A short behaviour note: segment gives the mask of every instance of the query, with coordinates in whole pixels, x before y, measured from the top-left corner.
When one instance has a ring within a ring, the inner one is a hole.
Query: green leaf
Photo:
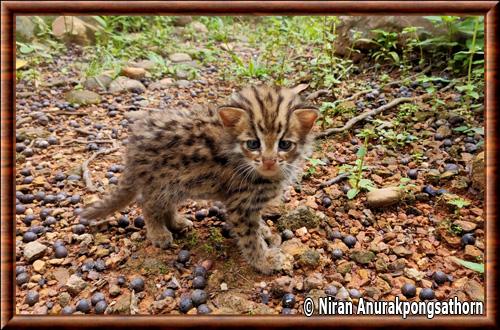
[[[358,158],[363,158],[366,154],[366,148],[365,146],[361,146],[358,150],[356,154]]]
[[[367,179],[360,179],[358,185],[358,186],[362,188],[367,189],[371,187],[373,187],[373,182],[371,180]]]
[[[456,257],[453,257],[453,261],[465,267],[480,273],[484,273],[484,264],[476,263],[463,260]]]
[[[349,199],[353,199],[359,192],[359,190],[355,188],[351,188],[347,193],[348,200]]]

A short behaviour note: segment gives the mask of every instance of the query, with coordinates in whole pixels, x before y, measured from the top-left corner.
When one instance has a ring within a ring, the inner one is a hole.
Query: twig
[[[422,74],[424,74],[431,70],[432,66],[428,66],[421,71],[413,75],[400,80],[390,82],[383,85],[382,88],[391,86],[398,85],[408,80],[412,80],[418,76]]]
[[[63,143],[63,145],[67,145],[72,143],[87,144],[94,143],[98,144],[102,144],[111,143],[111,144],[115,142],[114,140],[95,140],[87,141],[75,139],[71,140],[70,140]]]
[[[326,95],[330,93],[330,90],[326,89],[320,89],[310,94],[306,97],[306,101],[307,99],[308,101],[313,100],[321,96]]]
[[[79,128],[74,128],[74,132],[75,131],[81,134],[86,135],[94,135],[97,133],[92,132]]]
[[[79,112],[55,110],[44,110],[44,113],[52,113],[58,115],[71,115],[80,116],[84,116],[88,115],[87,113],[83,112]]]
[[[320,184],[319,188],[324,188],[330,186],[339,182],[349,177],[349,174],[347,173],[343,173],[331,179],[324,182]]]
[[[102,150],[96,152],[92,155],[85,161],[83,163],[81,167],[82,167],[82,176],[85,182],[87,189],[92,192],[94,192],[98,189],[93,185],[92,181],[88,167],[89,163],[98,156],[102,154],[109,154],[118,150],[120,148],[118,147],[113,147],[113,148]]]
[[[316,133],[315,139],[319,138],[326,137],[330,135],[342,132],[349,129],[357,123],[367,118],[367,117],[374,116],[382,112],[392,108],[400,104],[400,103],[404,103],[418,100],[419,99],[424,100],[432,97],[433,93],[429,92],[416,97],[403,97],[394,99],[390,102],[384,105],[370,111],[365,112],[353,118],[346,122],[344,126],[337,128],[331,128],[317,134]],[[449,89],[454,86],[455,82],[452,82],[437,92],[443,92]]]

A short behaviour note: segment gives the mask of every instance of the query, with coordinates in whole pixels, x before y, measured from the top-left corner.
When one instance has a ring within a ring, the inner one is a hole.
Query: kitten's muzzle
[[[273,170],[275,167],[277,162],[276,158],[267,159],[263,158],[265,159],[262,159],[262,163],[264,171],[265,170]]]

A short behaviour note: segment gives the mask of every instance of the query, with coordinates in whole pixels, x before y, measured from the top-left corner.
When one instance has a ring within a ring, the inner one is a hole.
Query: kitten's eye
[[[279,149],[285,151],[289,150],[292,146],[292,142],[288,140],[280,140],[278,145]]]
[[[247,142],[246,140],[246,145],[249,150],[258,150],[260,147],[260,141],[258,140],[248,140]]]

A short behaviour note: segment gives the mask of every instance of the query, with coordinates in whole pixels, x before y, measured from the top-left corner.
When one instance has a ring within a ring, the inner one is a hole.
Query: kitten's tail
[[[117,189],[103,199],[95,202],[85,208],[80,215],[83,218],[90,220],[102,218],[114,212],[121,210],[131,203],[135,198],[137,194],[137,191],[134,186],[134,182],[126,177],[126,173],[125,172],[120,181]]]

